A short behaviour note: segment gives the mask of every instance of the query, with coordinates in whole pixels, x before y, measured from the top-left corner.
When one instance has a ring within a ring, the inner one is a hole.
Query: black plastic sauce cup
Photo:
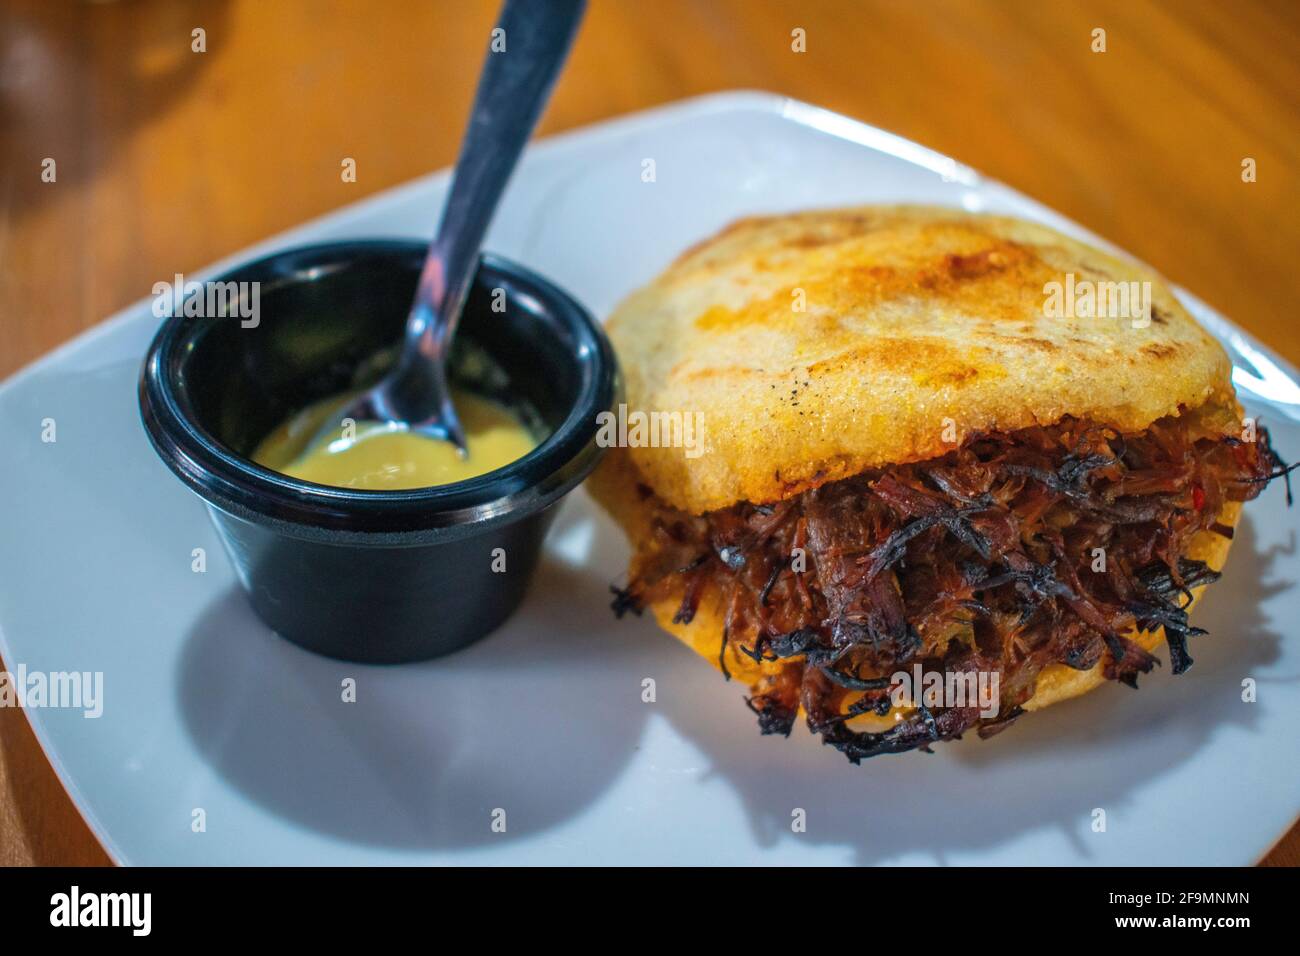
[[[241,266],[212,282],[260,284],[257,324],[226,304],[229,316],[166,318],[146,357],[138,389],[142,420],[155,450],[176,475],[204,500],[255,611],[275,632],[307,649],[337,658],[377,663],[428,659],[457,650],[488,634],[510,616],[523,597],[559,499],[591,473],[603,450],[596,445],[597,415],[614,407],[619,385],[615,358],[597,322],[573,299],[541,277],[499,258],[485,256],[458,332],[458,354],[487,355],[489,372],[462,384],[525,412],[544,439],[527,456],[490,473],[450,485],[399,491],[350,490],[301,481],[264,468],[249,458],[262,438],[301,407],[359,385],[356,371],[399,343],[426,247],[410,241],[348,241],[293,249]],[[251,297],[251,286],[236,285],[234,295]]]

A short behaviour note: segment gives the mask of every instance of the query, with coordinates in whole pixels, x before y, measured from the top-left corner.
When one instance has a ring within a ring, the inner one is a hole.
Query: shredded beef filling
[[[737,653],[761,662],[781,662],[748,699],[763,733],[789,734],[801,706],[811,729],[857,764],[863,757],[922,748],[975,727],[983,737],[1001,730],[1022,713],[1041,671],[1052,663],[1087,671],[1102,661],[1104,676],[1132,686],[1159,661],[1124,634],[1164,627],[1172,673],[1182,674],[1192,663],[1187,640],[1204,632],[1187,623],[1191,589],[1217,579],[1218,573],[1186,555],[1193,536],[1205,530],[1231,538],[1232,529],[1218,521],[1225,502],[1254,499],[1270,479],[1287,473],[1261,428],[1256,442],[1200,433],[1187,417],[1164,418],[1136,437],[1078,420],[978,438],[939,459],[860,474],[769,506],[744,504],[694,517],[655,501],[654,532],[639,548],[628,589],[616,589],[615,612],[636,611],[665,595],[683,594],[675,620],[689,623],[706,594],[717,594],[726,617],[718,653],[723,672]],[[853,729],[854,718],[891,713],[891,675],[920,665],[923,672],[997,672],[998,716],[982,718],[979,706],[930,707],[919,702],[889,728],[877,732]]]

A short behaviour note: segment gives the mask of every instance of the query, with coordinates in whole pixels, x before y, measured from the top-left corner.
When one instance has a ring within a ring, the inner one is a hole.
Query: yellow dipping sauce
[[[355,422],[347,439],[342,421],[329,437],[308,448],[307,444],[320,428],[343,411],[355,392],[323,400],[300,411],[264,438],[253,454],[253,460],[266,467],[292,477],[321,484],[354,489],[393,490],[419,488],[448,484],[481,475],[521,458],[537,445],[535,438],[514,415],[496,403],[467,392],[453,389],[452,400],[466,435],[469,455],[462,460],[453,444],[410,432],[390,429],[378,422]]]

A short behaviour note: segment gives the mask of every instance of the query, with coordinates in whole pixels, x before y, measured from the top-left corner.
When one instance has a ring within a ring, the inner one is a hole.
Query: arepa
[[[1229,359],[1154,273],[1031,222],[934,207],[887,206],[808,212],[742,220],[682,255],[659,278],[622,302],[607,324],[625,375],[628,410],[698,418],[703,425],[703,453],[633,442],[612,451],[589,485],[631,540],[635,555],[616,610],[650,609],[660,624],[749,688],[762,731],[788,734],[797,714],[851,759],[924,746],[972,730],[996,732],[1027,711],[1082,693],[1110,678],[1133,684],[1158,661],[1151,653],[1164,639],[1175,674],[1190,667],[1188,606],[1222,566],[1242,503],[1283,470],[1261,429],[1245,419],[1232,390]],[[996,714],[974,702],[899,696],[900,675],[910,669],[936,676],[988,675],[998,687]]]

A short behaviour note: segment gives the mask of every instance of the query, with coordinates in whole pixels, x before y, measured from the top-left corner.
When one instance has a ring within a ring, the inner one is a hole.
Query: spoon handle
[[[476,271],[482,240],[507,182],[547,100],[573,40],[587,0],[506,0],[493,34],[439,227],[424,265],[414,307],[408,322],[407,337],[419,339],[419,351],[427,357],[444,360]]]

